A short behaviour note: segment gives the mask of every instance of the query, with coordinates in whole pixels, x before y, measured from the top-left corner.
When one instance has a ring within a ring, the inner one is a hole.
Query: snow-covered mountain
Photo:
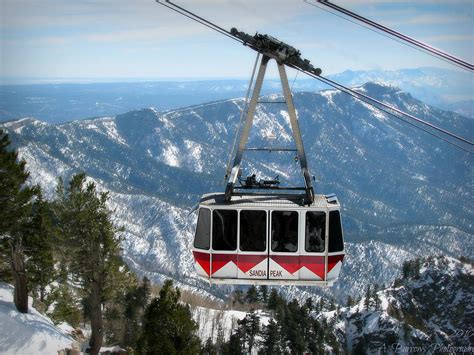
[[[344,300],[347,293],[361,294],[367,282],[388,283],[394,279],[403,260],[419,255],[438,254],[473,256],[473,163],[470,155],[407,125],[337,91],[296,93],[295,99],[309,163],[316,176],[316,190],[320,193],[336,192],[342,203],[348,257],[340,279],[332,289],[324,291]],[[53,125],[32,119],[24,119],[3,124],[25,159],[33,181],[41,184],[49,193],[53,193],[57,176],[69,177],[74,172],[84,171],[102,187],[111,190],[110,206],[114,209],[117,223],[126,227],[124,257],[134,269],[156,280],[171,276],[182,284],[206,289],[202,282],[197,280],[190,250],[195,215],[188,216],[189,210],[203,192],[222,190],[222,179],[243,103],[241,99],[233,99],[164,112],[146,108],[120,115]],[[357,89],[382,100],[473,139],[474,121],[459,115],[431,107],[395,87],[369,83]],[[287,115],[281,103],[259,105],[248,146],[292,146]],[[282,183],[300,181],[299,167],[288,153],[252,153],[245,155],[244,175],[260,171],[262,176],[273,177],[279,173]],[[290,287],[285,289],[290,296],[321,291],[313,288],[301,289]],[[228,288],[214,286],[211,291],[216,297],[228,293]],[[280,101],[280,95],[269,95],[265,101]],[[268,140],[268,136],[277,136],[277,141]]]
[[[378,82],[396,86],[411,94],[418,99],[442,109],[453,111],[474,119],[474,94],[472,89],[474,84],[472,75],[467,75],[463,70],[455,70],[424,67],[426,68],[411,68],[396,70],[378,70],[356,71],[349,70],[331,76],[332,79],[350,86],[359,85],[368,82]]]
[[[352,307],[344,307],[336,311],[327,312],[317,316],[324,317],[331,325],[339,340],[340,344],[344,344],[349,353],[422,353],[471,353],[474,349],[474,337],[472,331],[472,325],[474,321],[474,270],[471,264],[447,257],[431,257],[419,260],[405,278],[399,280],[391,287],[372,294]]]

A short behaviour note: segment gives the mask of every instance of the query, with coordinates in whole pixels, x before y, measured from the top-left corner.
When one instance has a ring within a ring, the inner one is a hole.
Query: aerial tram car
[[[251,99],[242,112],[243,118],[232,167],[228,169],[226,176],[227,183],[225,192],[204,194],[199,203],[198,218],[194,241],[193,254],[198,275],[211,283],[237,284],[330,285],[336,280],[340,272],[345,253],[339,200],[333,195],[315,195],[313,188],[292,96],[284,65],[302,67],[318,76],[322,71],[318,68],[314,68],[308,60],[301,58],[298,50],[270,36],[258,34],[251,36],[232,28],[231,33],[262,55],[254,86],[253,74],[249,89],[253,86]],[[282,148],[246,148],[267,66],[271,60],[276,60],[296,149]],[[304,187],[280,186],[280,180],[258,180],[254,174],[242,179],[241,165],[243,153],[247,150],[296,151],[296,159],[300,164],[304,182]],[[258,63],[257,57],[254,74]]]

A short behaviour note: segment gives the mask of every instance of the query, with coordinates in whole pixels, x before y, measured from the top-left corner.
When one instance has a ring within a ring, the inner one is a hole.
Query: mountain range
[[[343,206],[343,222],[348,256],[340,278],[331,289],[285,287],[284,291],[290,296],[302,297],[309,294],[322,293],[344,301],[348,295],[360,295],[368,283],[389,284],[396,278],[403,260],[417,256],[437,254],[474,257],[473,226],[473,164],[471,155],[335,90],[316,92],[298,92],[294,97],[310,167],[316,178],[315,186],[317,193],[336,193]],[[124,258],[134,270],[159,282],[171,277],[184,287],[219,298],[228,295],[230,287],[209,287],[196,277],[191,252],[193,230],[196,216],[187,214],[203,193],[222,190],[224,171],[243,105],[243,99],[231,99],[161,112],[151,107],[113,116],[82,120],[54,125],[34,119],[22,119],[2,124],[25,160],[33,183],[40,183],[50,197],[54,192],[57,176],[68,178],[74,173],[84,170],[101,188],[111,190],[110,203],[116,223],[125,227]],[[472,119],[428,105],[395,86],[367,83],[355,89],[444,127],[448,127],[472,140],[474,125]],[[278,94],[270,94],[263,101],[273,102],[258,106],[249,146],[292,146],[287,114]],[[255,173],[262,177],[280,176],[282,183],[300,183],[299,167],[289,153],[248,152],[244,157],[244,175]]]
[[[161,111],[173,109],[220,100],[245,96],[249,80],[221,79],[212,80],[148,81],[144,82],[76,83],[72,80],[70,83],[60,83],[8,84],[0,85],[0,122],[25,117],[33,117],[51,123],[59,123],[91,117],[112,116],[129,111],[151,106]],[[459,71],[435,68],[416,68],[390,71],[375,70],[363,71],[346,71],[338,74],[328,75],[328,77],[342,84],[352,86],[361,85],[367,82],[377,82],[396,86],[411,94],[418,99],[442,109],[452,111],[474,118],[474,98],[472,90],[474,84],[472,77]],[[292,80],[292,88],[295,92],[316,91],[327,89],[326,85],[314,79],[295,76]],[[262,94],[270,94],[280,90],[279,80],[269,79],[265,81]]]

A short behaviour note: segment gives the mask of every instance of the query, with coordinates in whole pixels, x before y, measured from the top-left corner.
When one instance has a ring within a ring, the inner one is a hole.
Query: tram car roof
[[[305,199],[305,195],[297,194],[245,194],[245,193],[233,195],[230,201],[225,201],[225,193],[209,193],[203,195],[199,203],[200,207],[206,207],[215,208],[219,207],[252,208],[262,208],[264,209],[279,208],[277,209],[286,208],[293,210],[318,209],[340,209],[340,205],[338,199],[334,194],[324,195],[314,195],[314,201],[310,204],[304,204]]]

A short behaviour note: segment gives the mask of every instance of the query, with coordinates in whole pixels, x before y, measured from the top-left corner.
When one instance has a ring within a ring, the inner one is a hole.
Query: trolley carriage
[[[259,284],[331,285],[338,277],[344,256],[344,249],[339,202],[335,196],[316,195],[311,205],[301,205],[301,195],[234,195],[230,201],[226,201],[223,193],[205,194],[200,201],[198,218],[193,251],[198,275],[211,283],[242,284]]]

